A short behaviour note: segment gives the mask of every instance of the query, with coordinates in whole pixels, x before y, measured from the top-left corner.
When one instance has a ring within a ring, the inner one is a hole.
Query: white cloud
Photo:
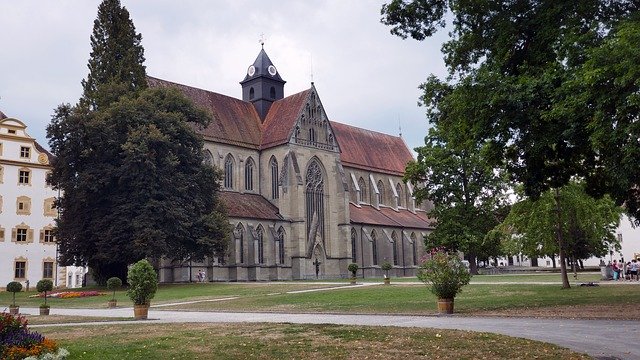
[[[269,2],[252,0],[212,1],[123,0],[138,31],[142,33],[148,75],[237,97],[241,94],[239,82],[261,49],[258,40],[262,32],[266,38],[265,49],[287,83],[285,87],[285,96],[309,88],[312,63],[314,81],[329,117],[333,120],[396,135],[400,122],[405,140],[411,148],[422,145],[427,129],[423,108],[417,108],[418,86],[431,72],[441,76],[445,73],[440,48],[444,35],[422,42],[390,36],[389,28],[379,22],[382,1],[287,1]],[[27,0],[18,2],[3,2],[0,14],[2,54],[0,58],[0,110],[27,123],[29,133],[45,146],[45,129],[57,104],[77,101],[81,92],[80,81],[88,74],[86,65],[90,50],[89,40],[99,1],[73,0],[50,2]]]

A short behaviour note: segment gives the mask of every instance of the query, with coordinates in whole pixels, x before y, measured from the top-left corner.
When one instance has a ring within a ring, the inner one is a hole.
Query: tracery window
[[[396,184],[397,200],[397,206],[400,207],[406,207],[403,202],[404,198],[402,185],[399,183]]]
[[[324,239],[324,185],[321,167],[317,159],[313,159],[308,168],[306,174],[306,186],[305,195],[306,217],[308,240],[318,239],[318,236],[323,243]]]
[[[380,205],[384,204],[385,200],[385,192],[384,185],[382,181],[383,180],[379,180],[377,184],[378,190],[379,192],[378,197],[378,201],[379,205]]]
[[[359,202],[364,203],[368,198],[367,188],[365,180],[361,177],[360,177],[358,181],[358,185],[360,189],[360,197]]]
[[[271,177],[271,198],[273,199],[277,199],[279,198],[278,177],[279,174],[278,169],[278,163],[276,159],[272,156],[270,161]]]
[[[252,191],[253,189],[253,176],[254,162],[252,158],[248,158],[245,165],[245,190]]]
[[[377,238],[375,230],[372,230],[370,238],[371,236],[372,245],[371,243],[372,253],[372,257],[373,265],[377,265],[378,263],[378,259],[377,242]]]
[[[413,264],[413,265],[417,265],[418,261],[417,256],[417,246],[415,233],[411,233],[410,238],[412,242]]]
[[[203,154],[203,163],[207,166],[212,167],[213,165],[213,158],[212,154],[209,150],[205,150]]]
[[[256,240],[257,246],[256,263],[261,264],[263,264],[265,259],[264,256],[264,230],[262,226],[261,225],[257,227],[256,232],[257,236]]]
[[[285,233],[284,228],[280,227],[277,232],[276,244],[277,256],[277,263],[280,264],[284,264],[285,254],[284,239]]]
[[[236,254],[236,262],[239,263],[244,263],[244,228],[242,224],[238,223],[234,231],[234,235],[236,239],[237,243]]]
[[[351,231],[351,238],[352,258],[352,262],[355,263],[357,262],[356,249],[357,251],[356,244],[357,238],[357,234],[356,230],[352,228]]]
[[[393,265],[398,265],[399,261],[398,260],[398,251],[397,247],[398,247],[397,235],[395,231],[393,231],[391,235],[392,243],[392,249],[393,261]]]
[[[232,157],[230,153],[226,158],[225,160],[224,169],[224,188],[228,189],[232,189],[233,187],[233,172],[234,162]]]

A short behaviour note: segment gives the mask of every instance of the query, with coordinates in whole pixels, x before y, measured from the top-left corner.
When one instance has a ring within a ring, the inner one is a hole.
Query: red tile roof
[[[341,150],[341,160],[344,166],[385,173],[402,176],[404,173],[407,163],[414,158],[402,138],[331,121],[331,125]]]
[[[292,134],[296,122],[306,102],[311,89],[306,90],[277,101],[272,104],[263,124],[263,131],[261,144],[261,148],[264,149],[283,144],[288,142]]]
[[[221,200],[225,206],[229,217],[234,218],[249,218],[269,220],[282,220],[277,207],[272,204],[266,199],[260,195],[256,194],[241,193],[228,191],[221,191],[219,194]]]
[[[379,210],[372,206],[368,205],[362,205],[359,207],[350,202],[350,219],[351,223],[394,227],[421,229],[433,229],[432,220],[423,212],[416,212],[415,214],[408,210],[402,209],[396,211],[390,208],[381,207]]]
[[[259,149],[261,138],[261,121],[254,107],[251,103],[213,92],[183,85],[151,77],[147,77],[147,81],[151,87],[173,87],[179,90],[196,104],[210,113],[213,119],[206,129],[196,128],[195,130],[203,135],[208,140],[255,149]]]

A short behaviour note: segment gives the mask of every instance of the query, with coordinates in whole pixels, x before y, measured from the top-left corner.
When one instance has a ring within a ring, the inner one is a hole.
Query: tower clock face
[[[252,64],[251,67],[250,65],[247,71],[248,76],[253,76],[255,73],[255,68]]]
[[[275,76],[277,72],[276,68],[274,67],[276,66],[271,65],[268,67],[268,71],[271,76]]]

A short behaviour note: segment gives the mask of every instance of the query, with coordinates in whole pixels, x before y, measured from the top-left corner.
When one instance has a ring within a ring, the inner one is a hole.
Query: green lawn
[[[550,344],[493,334],[462,331],[407,328],[328,325],[272,324],[149,324],[145,325],[123,324],[76,327],[41,328],[37,331],[53,339],[72,353],[68,360],[115,359],[415,359],[532,359],[589,359],[589,357]]]

